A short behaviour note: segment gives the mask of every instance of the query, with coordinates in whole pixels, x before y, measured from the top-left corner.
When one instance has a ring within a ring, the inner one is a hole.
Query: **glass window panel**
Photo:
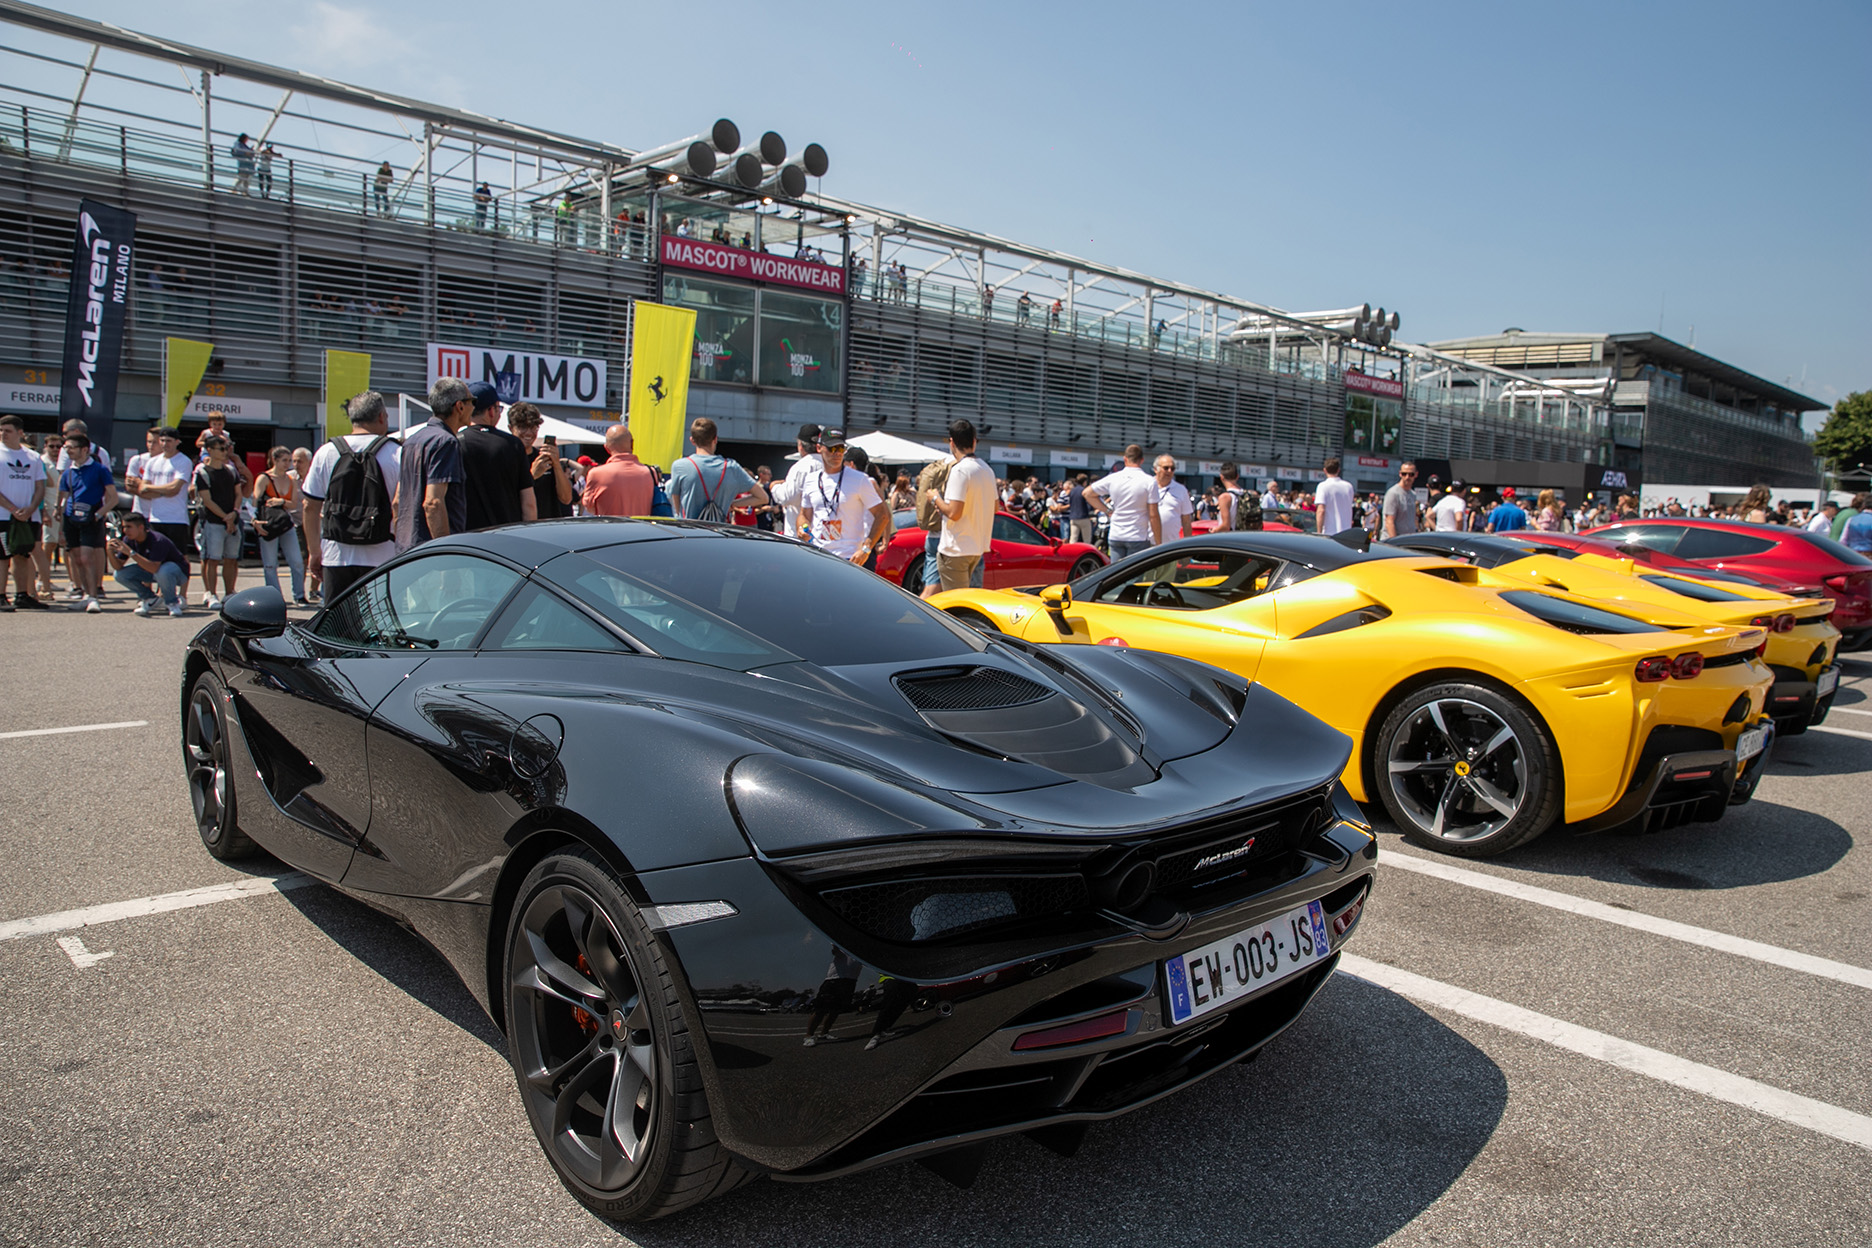
[[[694,381],[723,382],[747,384],[753,382],[756,293],[752,287],[697,278],[678,274],[667,274],[664,280],[664,301],[674,306],[692,308],[697,312],[696,334],[691,376]]]
[[[629,650],[623,644],[555,596],[534,584],[523,589],[481,645],[481,649],[517,650],[540,649],[603,651]]]
[[[844,305],[842,301],[785,293],[769,287],[762,291],[760,330],[760,383],[765,386],[831,394],[839,393],[842,386],[842,336]]]

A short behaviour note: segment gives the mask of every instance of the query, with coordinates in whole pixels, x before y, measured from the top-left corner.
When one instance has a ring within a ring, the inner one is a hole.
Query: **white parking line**
[[[1872,740],[1872,732],[1868,732],[1823,725],[1811,725],[1808,731],[1834,734],[1863,739]]]
[[[146,915],[215,904],[245,897],[280,892],[313,884],[312,877],[296,872],[276,877],[258,877],[187,890],[0,922],[0,942],[119,921]]]
[[[1872,716],[1872,710],[1862,710],[1853,708],[1836,706],[1831,709],[1836,713],[1843,713],[1866,716]]]
[[[57,735],[119,729],[136,728],[148,726],[148,721],[125,721],[119,722],[41,729],[0,732],[0,740],[50,735]]]
[[[1872,1151],[1872,1118],[1861,1114],[1507,1003],[1351,954],[1344,954],[1338,969],[1424,1005],[1444,1009],[1581,1055],[1867,1149]]]
[[[1743,957],[1862,987],[1872,989],[1872,970],[1625,909],[1562,892],[1523,883],[1388,849],[1380,859],[1384,864],[1458,884]]]

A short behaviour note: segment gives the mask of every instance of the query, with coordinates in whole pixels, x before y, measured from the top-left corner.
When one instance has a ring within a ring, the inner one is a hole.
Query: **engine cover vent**
[[[894,682],[900,693],[919,711],[988,710],[1024,705],[1049,696],[1053,691],[1045,686],[1017,674],[990,667],[937,668],[895,677]]]

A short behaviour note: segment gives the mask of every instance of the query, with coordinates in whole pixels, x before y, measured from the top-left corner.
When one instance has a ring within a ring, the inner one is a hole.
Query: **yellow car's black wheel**
[[[1554,823],[1561,805],[1558,752],[1545,727],[1515,701],[1488,687],[1463,682],[1428,686],[1403,699],[1387,716],[1376,737],[1373,771],[1377,794],[1408,840],[1440,852],[1475,857],[1497,855],[1536,837]]]

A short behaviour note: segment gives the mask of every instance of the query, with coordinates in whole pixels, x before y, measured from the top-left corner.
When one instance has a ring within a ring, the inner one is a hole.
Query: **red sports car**
[[[995,517],[990,548],[983,569],[984,589],[1057,584],[1072,581],[1109,562],[1095,546],[1048,537],[1012,513],[1000,512]],[[924,584],[925,530],[917,526],[915,512],[906,510],[895,513],[896,531],[877,560],[877,573],[912,593],[920,593]]]
[[[1858,649],[1872,639],[1872,559],[1820,534],[1784,526],[1693,518],[1657,518],[1623,521],[1586,532],[1583,536],[1621,544],[1636,544],[1706,569],[1739,572],[1777,586],[1817,587],[1837,603],[1831,620],[1844,634],[1840,649]]]
[[[1707,580],[1726,581],[1767,589],[1793,597],[1824,597],[1827,593],[1818,581],[1810,583],[1747,574],[1733,569],[1724,569],[1676,557],[1629,540],[1621,541],[1603,530],[1596,536],[1532,530],[1524,530],[1511,535],[1521,540],[1547,544],[1615,558],[1630,558],[1662,571],[1679,573]]]

